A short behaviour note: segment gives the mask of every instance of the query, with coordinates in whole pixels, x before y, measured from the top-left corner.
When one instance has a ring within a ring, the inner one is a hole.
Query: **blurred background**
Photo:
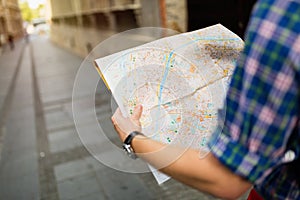
[[[171,180],[159,186],[151,174],[129,174],[117,171],[105,166],[93,158],[85,148],[78,137],[72,114],[72,90],[77,71],[85,58],[98,44],[117,33],[134,28],[145,27],[159,27],[171,29],[181,33],[195,30],[219,23],[225,26],[243,38],[251,10],[256,0],[212,0],[208,1],[190,0],[12,0],[0,0],[0,199],[8,200],[13,199],[106,199],[209,199],[214,198]],[[107,125],[110,129],[110,138],[113,142],[118,143],[118,139],[110,123],[111,110],[110,106],[111,96],[102,82],[99,82],[95,97],[96,114],[99,122]],[[136,35],[125,42],[125,47],[144,43],[158,38],[149,38]],[[84,64],[92,66],[93,58]],[[88,127],[88,121],[83,114],[82,118]],[[89,110],[83,102],[83,109]],[[83,90],[83,100],[85,94]]]
[[[143,27],[162,27],[172,29],[181,32],[191,31],[219,23],[225,26],[243,38],[251,10],[256,0],[212,0],[208,1],[186,0],[62,0],[1,0],[0,7],[0,26],[1,44],[5,43],[9,34],[17,38],[23,37],[26,31],[30,34],[49,34],[52,41],[70,50],[79,55],[84,56],[96,45],[107,38],[119,32],[134,28]]]

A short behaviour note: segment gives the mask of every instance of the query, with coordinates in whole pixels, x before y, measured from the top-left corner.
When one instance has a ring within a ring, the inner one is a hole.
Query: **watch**
[[[138,135],[143,135],[143,134],[137,131],[134,131],[130,133],[126,138],[123,143],[123,148],[124,150],[130,158],[134,159],[138,158],[137,157],[131,145],[131,143],[134,137]]]

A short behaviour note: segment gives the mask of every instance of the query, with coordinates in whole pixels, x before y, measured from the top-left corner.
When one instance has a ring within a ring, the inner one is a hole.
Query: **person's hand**
[[[130,117],[126,118],[124,118],[119,108],[118,108],[114,114],[111,119],[116,131],[117,131],[122,142],[124,142],[125,139],[128,135],[129,134],[134,131],[138,131],[141,132],[141,126],[140,121],[139,121],[142,114],[142,111],[143,109],[141,105],[139,105],[135,107],[135,108],[132,115]]]

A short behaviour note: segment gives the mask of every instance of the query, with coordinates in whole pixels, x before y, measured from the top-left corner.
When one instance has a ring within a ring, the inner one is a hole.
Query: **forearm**
[[[213,195],[225,198],[230,198],[234,196],[238,196],[241,191],[246,191],[251,185],[230,171],[222,165],[219,162],[213,155],[209,154],[204,158],[200,160],[198,151],[191,149],[184,150],[178,147],[163,144],[142,136],[137,136],[132,142],[133,148],[138,155],[140,157],[161,171],[182,182],[195,188]],[[236,185],[239,187],[232,187],[232,185]]]
[[[132,147],[139,157],[143,159],[158,169],[176,179],[186,184],[205,192],[212,194],[212,195],[228,199],[235,199],[245,192],[245,191],[252,185],[230,171],[222,165],[219,162],[213,155],[209,154],[204,158],[200,160],[198,151],[190,149],[185,150],[171,145],[166,145],[155,141],[141,135],[137,135],[131,142]],[[122,141],[133,131],[141,131],[139,119],[140,119],[142,112],[142,106],[137,106],[134,110],[133,115],[129,118],[124,118],[118,108],[112,118],[112,121]]]

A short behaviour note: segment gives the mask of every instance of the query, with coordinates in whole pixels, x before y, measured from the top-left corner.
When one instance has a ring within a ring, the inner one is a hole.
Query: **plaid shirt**
[[[300,132],[300,45],[300,0],[259,0],[253,10],[247,32],[245,47],[235,69],[227,95],[223,114],[224,122],[219,125],[209,143],[210,150],[220,161],[232,171],[253,183],[258,193],[266,199],[300,199],[300,189],[298,180],[299,176]],[[288,150],[294,159],[284,159]]]

